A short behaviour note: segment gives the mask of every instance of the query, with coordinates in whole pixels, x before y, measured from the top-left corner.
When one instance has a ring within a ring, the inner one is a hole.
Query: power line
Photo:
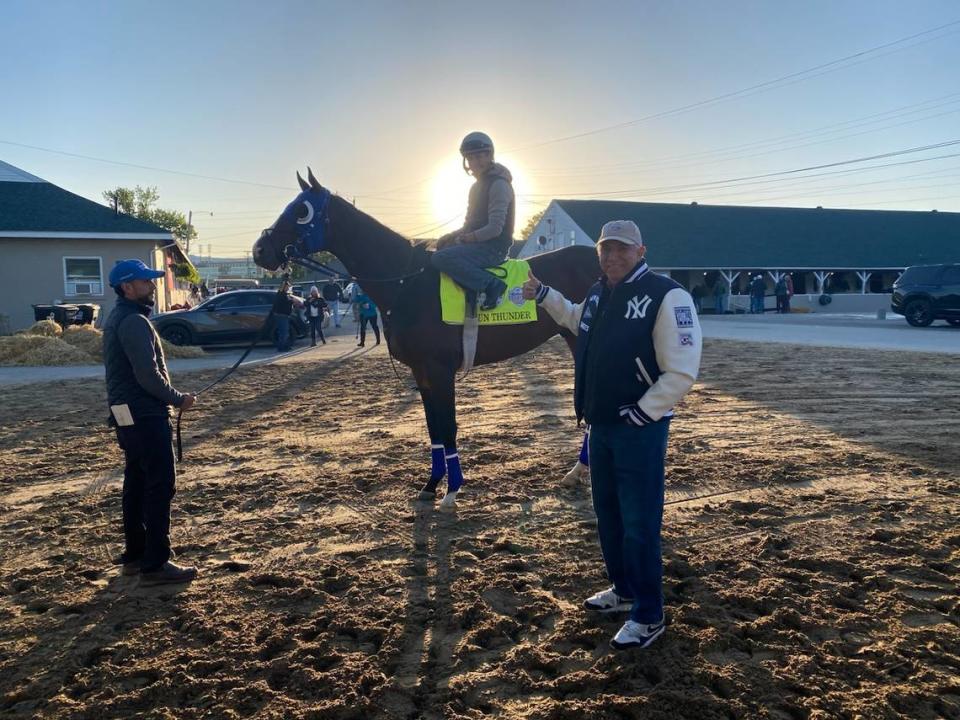
[[[678,185],[589,193],[594,196],[612,196],[642,193],[656,193],[700,189],[707,189],[711,186],[745,182],[755,180],[762,180],[816,170],[841,166],[936,149],[953,146],[960,144],[959,139],[921,146],[840,161],[769,173]],[[550,197],[550,194],[528,194],[529,197]],[[954,155],[945,155],[925,159],[930,160],[946,157],[954,157]],[[552,193],[553,197],[564,193]]]
[[[864,122],[850,120],[816,129],[787,135],[776,138],[679,156],[594,167],[608,169],[610,172],[578,172],[573,168],[568,172],[547,173],[534,171],[529,174],[534,177],[559,177],[570,176],[593,177],[622,174],[631,170],[650,169],[662,170],[702,166],[708,164],[748,159],[770,154],[835,142],[871,133],[937,118],[949,114],[960,112],[959,108],[914,119],[848,134],[836,136],[805,143],[777,147],[750,154],[736,154],[735,150],[781,144],[792,139],[799,140],[805,137],[814,136],[831,127],[836,127],[836,130],[827,130],[827,134],[840,132],[840,125],[853,125],[849,129],[884,121],[875,119]],[[886,120],[935,109],[960,102],[960,92],[946,96],[954,99],[920,110],[914,110],[884,118]],[[691,160],[698,157],[705,159],[712,155],[727,156],[705,161]],[[890,115],[896,111],[887,111],[866,118],[875,118],[881,115]],[[672,164],[671,160],[684,160],[689,158],[692,162]],[[908,105],[896,110],[902,110],[913,106]],[[918,105],[926,105],[933,101],[927,101]],[[624,168],[620,172],[614,168]]]
[[[789,80],[805,80],[807,75],[876,53],[882,50],[959,25],[960,19],[932,28],[825,63],[744,88],[671,109],[651,114],[632,120],[514,148],[507,152],[517,152],[582,138],[636,125],[648,121],[686,112],[701,107],[746,95],[769,90]],[[953,33],[945,33],[944,35],[924,41],[928,42]]]
[[[5,140],[0,140],[0,144],[8,145],[50,153],[110,164],[148,170],[157,172],[243,185],[275,189],[296,190],[292,187],[259,183],[216,176],[211,176],[194,173],[132,163],[91,156]]]

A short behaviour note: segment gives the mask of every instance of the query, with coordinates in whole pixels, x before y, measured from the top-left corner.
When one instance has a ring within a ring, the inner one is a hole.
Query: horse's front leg
[[[455,404],[455,368],[433,366],[428,373],[430,393],[430,415],[433,426],[431,432],[432,444],[442,444],[447,481],[447,491],[441,503],[441,508],[450,509],[455,507],[457,495],[463,485],[463,476],[456,444],[457,430]],[[436,459],[436,451],[432,446],[432,456]]]
[[[431,370],[416,368],[414,372],[422,400],[431,443],[431,469],[430,478],[421,489],[418,496],[420,500],[434,500],[439,482],[448,475],[448,492],[443,501],[443,507],[450,507],[455,503],[456,493],[462,485],[463,479],[456,447],[456,429],[454,399],[454,372],[435,368]]]
[[[444,446],[434,418],[432,396],[428,385],[424,382],[420,387],[420,392],[423,404],[431,445],[431,467],[430,478],[421,489],[418,496],[420,500],[435,500],[437,487],[446,474],[446,463]]]

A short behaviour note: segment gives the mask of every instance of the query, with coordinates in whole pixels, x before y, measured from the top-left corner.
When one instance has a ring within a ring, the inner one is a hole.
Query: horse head
[[[302,191],[286,207],[271,227],[264,230],[254,245],[252,252],[254,262],[259,266],[271,271],[276,270],[293,258],[302,257],[328,249],[329,209],[332,193],[319,184],[308,167],[308,182],[297,173],[297,179]]]

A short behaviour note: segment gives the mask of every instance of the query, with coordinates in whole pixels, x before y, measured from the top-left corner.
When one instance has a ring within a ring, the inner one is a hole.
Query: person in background
[[[751,313],[758,314],[764,314],[765,284],[761,275],[756,275],[750,283]]]
[[[705,291],[705,289],[702,284],[697,284],[692,288],[691,295],[698,314],[702,313],[702,302]]]
[[[326,302],[321,296],[318,288],[315,285],[311,287],[309,296],[304,303],[306,318],[309,324],[311,333],[311,347],[316,346],[318,334],[322,344],[326,344],[322,328],[322,323],[325,315],[328,311],[328,307]]]
[[[718,277],[714,285],[713,293],[714,297],[714,309],[716,314],[721,315],[725,314],[726,310],[726,299],[728,288],[726,282],[722,277]]]
[[[788,312],[788,290],[785,274],[775,283],[776,311],[779,315]]]
[[[285,352],[291,349],[293,340],[290,330],[291,315],[295,306],[299,308],[303,306],[303,301],[291,293],[289,283],[284,283],[283,292],[277,294],[274,304],[274,315],[276,348],[277,352]]]
[[[344,293],[351,306],[351,310],[354,323],[357,324],[359,332],[359,322],[360,318],[359,313],[359,307],[356,302],[356,299],[361,292],[360,287],[355,278],[351,278],[351,282],[345,288]]]
[[[602,276],[582,302],[575,304],[531,275],[521,290],[525,299],[536,299],[559,326],[576,335],[574,399],[576,417],[588,423],[591,488],[602,555],[612,586],[584,600],[586,610],[601,613],[629,612],[629,618],[611,640],[613,649],[646,648],[666,631],[662,590],[661,528],[664,504],[665,454],[673,408],[693,386],[699,371],[703,333],[690,295],[672,279],[651,272],[645,260],[646,250],[638,227],[631,221],[610,221],[603,226],[597,246]]]
[[[171,406],[187,412],[195,405],[195,396],[175,389],[171,384],[160,340],[149,318],[155,301],[156,289],[155,280],[164,276],[164,272],[151,270],[139,258],[118,261],[109,274],[109,283],[119,297],[104,325],[103,352],[108,403],[110,410],[109,424],[116,429],[117,440],[125,458],[122,504],[125,549],[120,559],[123,576],[139,575],[142,586],[190,582],[197,576],[197,568],[172,564],[169,534],[171,502],[175,494],[176,470],[170,419]]]
[[[341,328],[341,323],[339,311],[340,303],[344,301],[344,297],[343,292],[339,285],[331,279],[323,285],[322,292],[322,296],[328,305],[336,328]]]
[[[366,327],[370,323],[376,339],[375,345],[380,345],[380,331],[377,321],[377,307],[365,292],[361,290],[355,301],[359,305],[360,328],[360,340],[357,347],[365,347]]]
[[[791,307],[790,303],[794,294],[794,288],[792,274],[786,272],[785,277],[787,288],[787,295],[785,303],[785,313],[791,313]]]

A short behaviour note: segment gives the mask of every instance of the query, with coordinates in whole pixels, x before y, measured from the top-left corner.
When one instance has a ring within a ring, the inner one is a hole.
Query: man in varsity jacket
[[[603,226],[597,247],[603,277],[590,289],[584,302],[575,304],[531,275],[523,289],[525,298],[535,298],[559,325],[578,335],[575,357],[575,411],[589,426],[589,452],[593,500],[602,554],[612,586],[585,600],[587,610],[603,613],[629,611],[629,618],[610,642],[615,649],[648,646],[665,631],[662,592],[661,526],[664,500],[664,461],[672,409],[693,385],[699,371],[702,337],[692,298],[677,282],[648,270],[641,233],[633,221],[612,221]]]

